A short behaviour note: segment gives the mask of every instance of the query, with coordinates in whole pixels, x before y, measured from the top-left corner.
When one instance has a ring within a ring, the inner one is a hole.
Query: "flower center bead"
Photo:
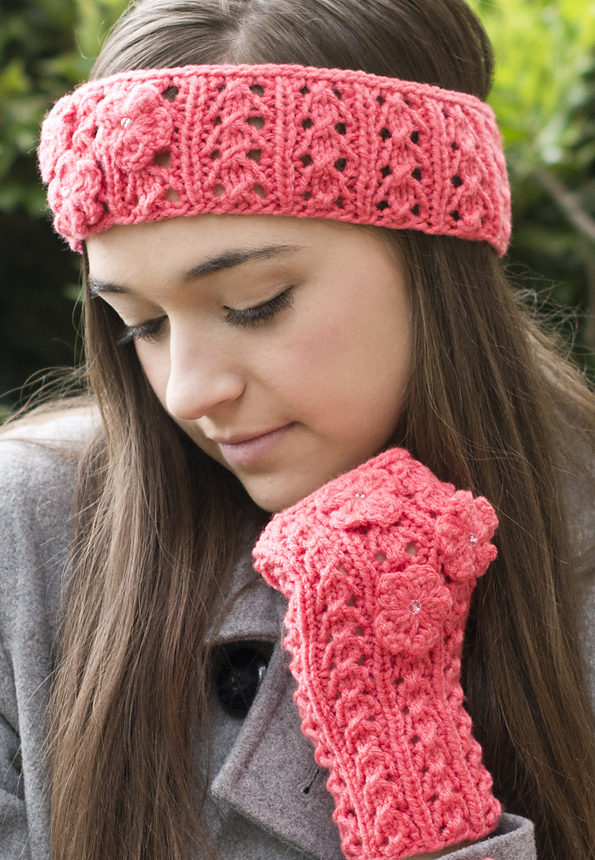
[[[132,123],[132,119],[128,117],[125,117],[121,119],[120,123],[123,128],[125,128],[129,127]]]
[[[420,612],[422,607],[420,600],[416,599],[415,599],[410,602],[409,606],[409,610],[412,614],[416,614]]]
[[[366,498],[366,494],[361,492],[356,492],[355,494],[355,498],[357,499],[361,499]]]
[[[470,543],[475,544],[478,542],[478,537],[473,533],[471,533],[469,537],[469,541]]]

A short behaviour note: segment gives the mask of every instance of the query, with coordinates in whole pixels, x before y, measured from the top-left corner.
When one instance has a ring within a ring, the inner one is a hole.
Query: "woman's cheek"
[[[156,344],[146,344],[138,341],[135,347],[138,359],[149,384],[164,407],[165,402],[169,377],[169,355],[167,350],[156,348]]]

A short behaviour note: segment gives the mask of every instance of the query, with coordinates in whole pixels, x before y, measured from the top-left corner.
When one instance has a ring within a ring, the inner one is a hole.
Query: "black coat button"
[[[243,718],[247,715],[265,676],[272,649],[271,643],[236,643],[220,648],[217,656],[214,676],[216,692],[223,710],[232,717]]]

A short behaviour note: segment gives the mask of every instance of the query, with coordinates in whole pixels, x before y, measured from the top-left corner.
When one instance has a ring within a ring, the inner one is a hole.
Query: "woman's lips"
[[[283,440],[294,425],[289,424],[257,436],[236,442],[217,442],[220,451],[225,460],[232,465],[239,466],[245,466],[264,458]]]

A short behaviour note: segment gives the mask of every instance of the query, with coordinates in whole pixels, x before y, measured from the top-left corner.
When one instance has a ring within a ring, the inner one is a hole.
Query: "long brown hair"
[[[217,855],[201,822],[208,777],[197,787],[194,739],[207,737],[207,635],[213,610],[235,556],[242,522],[258,521],[258,513],[234,477],[195,447],[164,412],[142,374],[133,346],[116,347],[118,320],[111,308],[86,295],[86,351],[90,384],[102,413],[102,429],[81,462],[75,547],[59,666],[52,689],[50,738],[52,849],[53,860],[181,860],[197,849],[204,858]],[[442,478],[488,496],[500,513],[499,557],[476,590],[466,637],[463,681],[476,734],[495,782],[495,793],[508,809],[535,821],[540,860],[585,859],[595,846],[592,723],[577,619],[578,565],[570,550],[562,475],[582,475],[594,452],[595,403],[587,387],[520,308],[492,249],[482,244],[403,231],[391,235],[408,267],[413,312],[414,348],[411,381],[395,443],[404,445]],[[493,66],[490,44],[475,15],[459,0],[146,0],[132,7],[108,39],[94,69],[95,77],[133,68],[209,63],[286,62],[364,70],[488,96]]]

